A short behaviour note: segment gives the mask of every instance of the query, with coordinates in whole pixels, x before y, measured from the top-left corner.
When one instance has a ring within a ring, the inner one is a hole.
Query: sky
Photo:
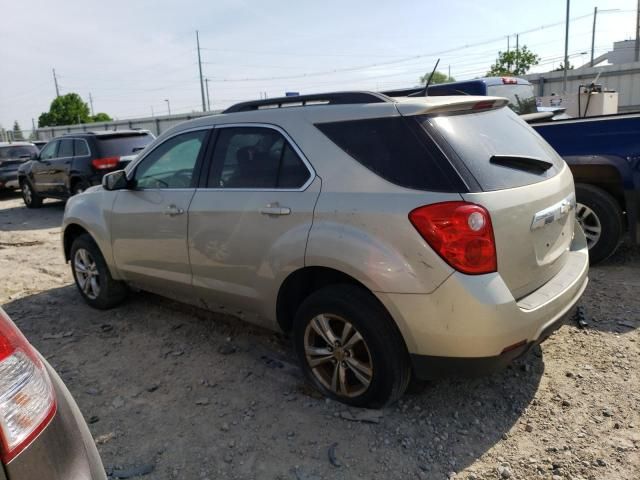
[[[565,0],[482,0],[415,1],[343,0],[179,0],[100,0],[23,0],[1,3],[0,44],[0,126],[10,129],[16,119],[26,131],[56,96],[52,68],[56,70],[61,94],[77,92],[87,103],[92,96],[94,112],[104,112],[117,119],[135,118],[172,113],[202,111],[195,32],[199,30],[203,73],[208,80],[211,109],[220,109],[239,101],[282,95],[289,90],[304,93],[354,89],[371,90],[414,86],[440,57],[440,70],[460,80],[483,75],[508,43],[514,49],[516,32],[520,42],[543,58],[533,72],[550,71],[563,61]],[[578,66],[589,61],[594,6],[599,8],[595,45],[595,56],[612,49],[614,41],[635,38],[636,0],[572,0],[569,45],[570,63]]]

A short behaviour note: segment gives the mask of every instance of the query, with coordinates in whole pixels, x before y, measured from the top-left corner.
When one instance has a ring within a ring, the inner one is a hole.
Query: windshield
[[[524,114],[537,113],[536,100],[534,93],[534,89],[532,85],[520,84],[500,84],[500,85],[487,86],[487,94],[490,96],[495,96],[507,98],[509,101],[509,107],[516,113],[520,115]]]
[[[17,146],[0,147],[0,159],[12,159],[29,158],[33,152],[37,154],[38,150],[35,146],[27,145],[15,145]]]
[[[506,107],[477,113],[423,117],[421,121],[426,128],[434,129],[451,147],[478,182],[484,191],[512,188],[532,184],[552,177],[560,171],[564,162],[551,147],[528,125]],[[523,157],[550,162],[553,166],[540,174],[489,162],[493,156],[506,156]]]
[[[143,134],[123,135],[119,135],[99,137],[97,142],[99,146],[101,156],[105,157],[126,155],[130,155],[136,153],[150,143],[154,139],[153,136],[147,133],[141,133]]]

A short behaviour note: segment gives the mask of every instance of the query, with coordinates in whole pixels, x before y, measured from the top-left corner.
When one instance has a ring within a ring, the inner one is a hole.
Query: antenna
[[[437,68],[440,61],[440,58],[438,58],[434,67],[426,83],[425,87],[423,91],[423,95],[421,95],[425,97],[428,96],[428,88],[431,82],[432,78],[435,73]]]

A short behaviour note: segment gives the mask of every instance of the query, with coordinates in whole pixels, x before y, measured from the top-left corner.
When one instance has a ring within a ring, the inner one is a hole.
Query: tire
[[[43,202],[43,198],[35,192],[31,183],[27,179],[20,182],[22,197],[26,207],[29,208],[40,208]]]
[[[76,238],[71,245],[70,260],[73,276],[77,287],[84,300],[91,306],[98,309],[110,309],[121,303],[127,297],[128,289],[124,282],[114,280],[111,275],[104,259],[97,245],[89,234],[83,234]],[[81,268],[83,264],[85,273]],[[95,283],[90,280],[94,279]]]
[[[89,183],[85,180],[81,179],[77,179],[75,180],[74,180],[71,186],[71,195],[73,196],[83,192],[88,188],[90,187]]]
[[[607,192],[590,184],[576,184],[576,197],[577,201],[576,218],[584,230],[589,248],[590,263],[595,264],[604,260],[614,253],[621,242],[623,236],[624,228],[622,212],[619,203]]]
[[[295,350],[305,375],[322,393],[333,399],[352,406],[379,408],[396,401],[404,394],[411,377],[411,370],[409,356],[401,335],[389,314],[378,302],[373,295],[362,288],[347,284],[324,287],[306,298],[296,313],[293,330]],[[323,325],[329,329],[339,342],[345,340],[343,344],[336,344],[329,350],[326,339],[327,330]],[[343,336],[349,323],[351,335]],[[359,332],[361,340],[355,340]],[[312,368],[310,361],[317,362]]]

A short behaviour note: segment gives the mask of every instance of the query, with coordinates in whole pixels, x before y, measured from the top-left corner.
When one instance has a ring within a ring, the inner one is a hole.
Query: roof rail
[[[244,102],[232,105],[221,113],[227,113],[242,112],[273,108],[281,108],[288,105],[293,106],[299,104],[298,106],[317,105],[334,105],[357,104],[376,103],[393,102],[388,96],[380,93],[364,91],[348,91],[346,92],[335,92],[285,97],[251,101]]]

